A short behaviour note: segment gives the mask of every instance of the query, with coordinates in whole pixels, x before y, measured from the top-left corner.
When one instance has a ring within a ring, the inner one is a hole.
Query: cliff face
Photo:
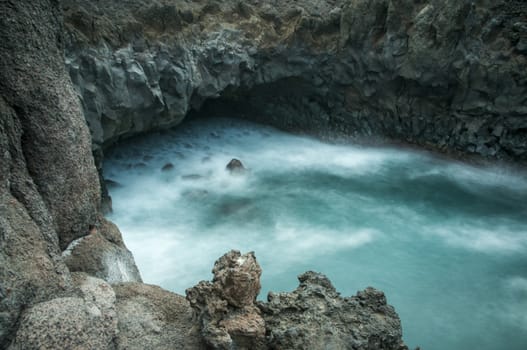
[[[62,37],[62,28],[57,20],[61,15],[60,9],[46,0],[33,4],[22,2],[1,2],[0,7],[0,25],[1,59],[0,82],[0,139],[2,143],[0,168],[0,347],[4,348],[5,343],[19,317],[19,312],[30,303],[44,300],[64,292],[72,285],[66,265],[60,260],[60,247],[88,231],[88,226],[95,223],[99,200],[99,186],[90,151],[90,139],[77,98],[62,62],[63,46],[56,39]]]
[[[112,143],[119,138],[180,123],[191,109],[217,113],[222,112],[271,124],[290,130],[311,132],[320,135],[353,137],[364,142],[384,140],[408,142],[444,151],[523,162],[527,161],[527,7],[523,1],[466,1],[444,0],[428,1],[406,0],[263,1],[128,1],[120,5],[108,0],[96,1],[70,0],[64,2],[67,38],[67,66],[75,86],[81,97],[96,149]]]
[[[100,199],[100,188],[91,150],[90,135],[82,113],[81,107],[63,63],[63,38],[62,13],[56,1],[1,1],[0,6],[0,141],[1,146],[0,163],[0,348],[7,348],[18,326],[23,324],[22,315],[28,319],[49,307],[60,305],[83,309],[86,305],[77,292],[69,270],[61,255],[62,250],[73,240],[86,236],[98,227],[101,234],[108,236],[104,219],[99,215]],[[122,251],[126,251],[123,242],[113,244]],[[134,267],[133,260],[127,264]],[[64,302],[63,297],[72,298]]]

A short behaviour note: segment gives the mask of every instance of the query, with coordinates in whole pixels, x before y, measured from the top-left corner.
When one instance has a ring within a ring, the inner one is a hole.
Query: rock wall
[[[126,6],[105,0],[95,3],[82,0],[66,0],[64,6],[66,15],[67,49],[66,63],[83,105],[96,148],[104,147],[123,137],[176,125],[191,111],[200,109],[207,115],[225,113],[271,124],[290,130],[309,132],[324,136],[343,136],[365,142],[393,141],[412,143],[447,152],[524,162],[527,158],[527,7],[523,1],[390,0],[264,1],[128,1]]]
[[[89,235],[91,229],[100,226],[104,221],[100,215],[100,187],[92,153],[90,135],[77,97],[63,62],[63,36],[62,13],[57,1],[40,0],[36,1],[0,1],[0,167],[0,348],[5,349],[15,338],[14,349],[61,348],[65,337],[59,336],[42,344],[49,326],[57,327],[55,321],[61,318],[63,327],[67,322],[62,317],[79,308],[87,313],[79,311],[70,317],[79,321],[79,325],[87,325],[89,313],[94,310],[81,295],[62,256],[62,252],[73,240]],[[96,326],[85,331],[93,338],[99,330]],[[73,328],[59,328],[55,331],[74,332]],[[126,251],[122,242],[113,244]],[[106,231],[104,224],[100,230]],[[132,259],[129,263],[136,267]]]

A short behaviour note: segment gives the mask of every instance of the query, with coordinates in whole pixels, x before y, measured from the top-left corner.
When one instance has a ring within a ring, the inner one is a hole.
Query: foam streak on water
[[[263,270],[263,298],[269,290],[278,291],[291,290],[297,286],[296,275],[310,269],[326,273],[343,295],[351,295],[370,285],[384,290],[401,317],[407,344],[429,349],[527,350],[527,180],[502,169],[481,169],[397,149],[374,149],[325,144],[312,139],[284,134],[271,128],[227,119],[190,122],[176,130],[129,141],[111,151],[105,164],[105,176],[115,182],[110,189],[114,206],[113,220],[118,224],[146,282],[158,284],[179,293],[203,279],[209,280],[214,260],[229,250],[255,251]],[[224,168],[231,158],[239,158],[251,171],[245,176],[231,176]],[[175,167],[165,172],[160,168],[171,162]]]

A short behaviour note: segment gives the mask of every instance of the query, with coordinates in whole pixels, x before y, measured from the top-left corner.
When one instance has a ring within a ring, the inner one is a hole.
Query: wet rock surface
[[[326,137],[338,135],[368,143],[391,141],[411,143],[446,152],[526,162],[527,156],[526,114],[527,64],[524,47],[527,40],[527,10],[523,1],[484,1],[468,3],[450,0],[416,2],[409,0],[394,2],[386,0],[284,1],[261,2],[161,1],[151,3],[135,0],[122,7],[112,1],[66,0],[64,4],[66,17],[67,49],[66,63],[83,105],[96,148],[109,145],[119,138],[179,124],[191,110],[200,110],[205,115],[227,114],[262,122],[290,130],[307,132]],[[162,20],[152,20],[152,14],[162,14]]]

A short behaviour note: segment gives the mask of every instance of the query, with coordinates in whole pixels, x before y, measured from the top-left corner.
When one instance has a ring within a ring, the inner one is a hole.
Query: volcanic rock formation
[[[370,143],[384,140],[411,143],[447,152],[526,162],[527,155],[527,5],[524,1],[382,0],[215,1],[133,0],[123,5],[110,0],[65,0],[64,5],[66,16],[66,63],[75,86],[80,96],[96,149],[113,143],[116,139],[155,129],[178,125],[191,110],[201,110],[205,115],[229,114],[278,126],[285,129],[332,137],[338,135]]]
[[[93,347],[111,340],[111,336],[102,330],[112,318],[104,309],[92,303],[82,290],[83,282],[74,279],[62,257],[62,252],[72,241],[88,235],[91,228],[99,226],[99,232],[104,237],[114,237],[112,241],[107,241],[108,253],[100,266],[111,267],[115,260],[111,249],[129,255],[116,228],[112,229],[100,215],[100,185],[91,150],[90,136],[80,105],[63,62],[63,30],[60,9],[55,1],[2,1],[0,5],[0,151],[0,348],[6,348],[14,338],[13,348],[60,348],[67,345]],[[123,262],[124,270],[138,271],[132,258],[128,256]],[[74,337],[70,337],[77,329],[69,325],[69,320],[82,329]],[[92,317],[101,323],[96,326],[91,324]],[[56,336],[50,333],[52,329],[61,334]],[[77,271],[85,271],[86,266],[80,266]],[[43,345],[42,340],[48,336],[49,340]],[[65,342],[67,337],[72,343]]]
[[[237,251],[231,251],[217,260],[212,271],[214,275],[212,283],[204,281],[186,291],[187,297],[192,307],[197,310],[198,316],[202,331],[203,338],[213,349],[265,349],[265,324],[260,312],[255,303],[260,290],[260,276],[262,271],[253,253],[242,255]]]
[[[231,251],[216,261],[213,271],[214,277],[211,283],[203,281],[194,287],[187,290],[187,298],[192,306],[197,312],[201,328],[201,333],[208,345],[215,349],[353,349],[357,350],[376,349],[408,350],[403,342],[400,320],[392,307],[387,304],[383,293],[372,288],[367,289],[350,298],[341,298],[325,275],[309,271],[299,276],[300,286],[291,293],[269,293],[268,303],[256,302],[256,298],[260,290],[260,280],[261,270],[253,253],[242,255],[237,251]]]
[[[290,293],[268,293],[268,303],[261,303],[268,334],[268,343],[271,349],[304,349],[307,343],[311,349],[396,349],[401,350],[408,349],[401,340],[402,334],[400,321],[393,308],[387,304],[385,296],[382,292],[370,287],[360,292],[356,296],[343,298],[337,292],[327,277],[319,273],[309,271],[299,276],[300,285],[296,290]]]

